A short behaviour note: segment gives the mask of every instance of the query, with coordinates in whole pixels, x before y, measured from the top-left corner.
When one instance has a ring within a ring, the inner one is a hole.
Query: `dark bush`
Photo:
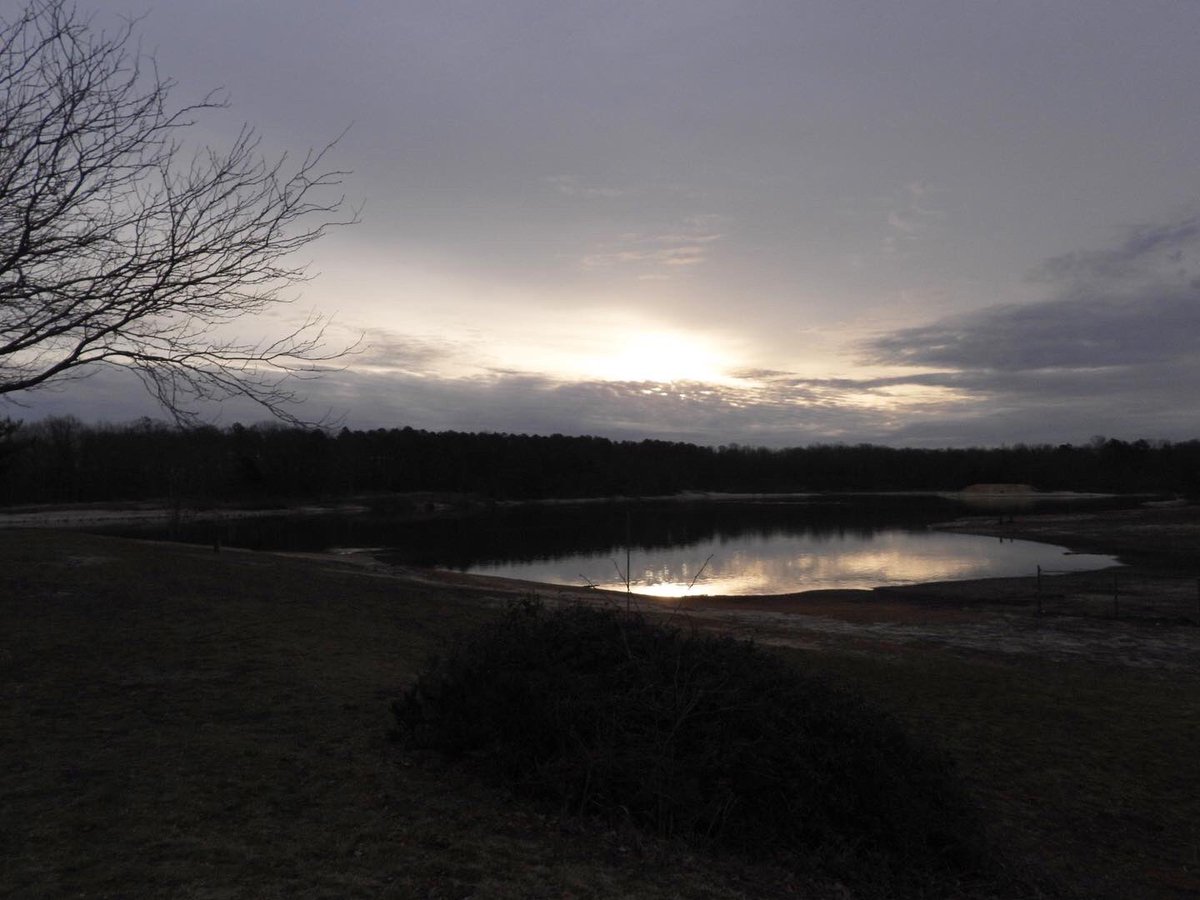
[[[410,747],[436,750],[511,784],[520,793],[554,801],[569,810],[618,818],[661,835],[697,838],[753,855],[792,853],[842,869],[864,865],[898,874],[960,869],[976,860],[980,830],[946,762],[912,742],[896,722],[855,695],[792,669],[781,659],[749,643],[661,625],[637,614],[572,605],[551,610],[532,600],[511,607],[502,620],[466,640],[447,658],[433,661],[394,707],[400,738]]]

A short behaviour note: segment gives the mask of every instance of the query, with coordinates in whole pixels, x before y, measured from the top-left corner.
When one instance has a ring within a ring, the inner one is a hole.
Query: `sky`
[[[1179,440],[1200,436],[1200,3],[1189,0],[973,0],[596,2],[496,0],[78,0],[102,24],[118,13],[140,16],[141,47],[176,84],[172,97],[182,104],[222,87],[232,104],[194,125],[195,138],[220,148],[247,122],[262,135],[264,152],[300,154],[346,132],[329,155],[361,220],[307,248],[313,277],[275,317],[245,326],[268,333],[312,312],[334,318],[333,341],[363,340],[341,369],[304,384],[301,416],[331,416],[353,428],[395,427],[577,434],[771,446],[868,442],[909,447],[1085,442],[1096,436]],[[19,396],[18,419],[63,414],[117,422],[157,413],[134,379],[106,370],[89,379]],[[231,404],[205,413],[218,424],[262,419],[261,413]],[[6,16],[23,4],[0,0]]]

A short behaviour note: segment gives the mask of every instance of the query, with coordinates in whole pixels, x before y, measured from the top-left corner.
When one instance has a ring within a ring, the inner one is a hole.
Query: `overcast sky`
[[[182,104],[218,86],[230,92],[232,109],[203,118],[195,135],[219,147],[245,122],[259,130],[267,152],[303,152],[349,129],[331,156],[362,219],[310,248],[314,274],[287,315],[333,314],[342,337],[363,333],[365,350],[306,390],[313,416],[330,409],[352,427],[390,426],[645,437],[781,446],[833,441],[934,446],[1200,436],[1200,3],[1184,0],[780,2],[439,0],[79,0],[102,23],[117,11],[144,16],[139,33]],[[63,413],[119,421],[155,411],[136,384],[105,373],[62,389],[22,395],[18,418]],[[232,406],[211,413],[221,423],[262,418]],[[24,4],[0,0],[7,15]]]

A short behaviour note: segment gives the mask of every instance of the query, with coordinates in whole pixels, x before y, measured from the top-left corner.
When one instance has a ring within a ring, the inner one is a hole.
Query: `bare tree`
[[[255,133],[246,126],[227,150],[185,151],[184,138],[196,115],[226,105],[222,97],[212,93],[193,104],[171,108],[168,95],[175,84],[135,49],[133,21],[114,33],[97,30],[65,0],[29,0],[20,17],[0,22],[0,396],[88,374],[104,363],[133,370],[159,402],[182,424],[196,420],[195,402],[244,396],[293,423],[291,378],[315,375],[345,351],[325,346],[325,319],[314,315],[280,337],[258,343],[230,336],[229,323],[291,301],[283,291],[308,276],[292,254],[319,238],[329,226],[351,221],[338,188],[344,173],[325,169],[328,146],[297,161],[264,159]]]

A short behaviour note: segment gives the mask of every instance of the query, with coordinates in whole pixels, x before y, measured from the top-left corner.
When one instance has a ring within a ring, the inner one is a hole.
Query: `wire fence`
[[[1128,572],[1119,569],[1085,573],[1049,569],[1038,565],[1036,573],[1036,606],[1038,615],[1073,615],[1122,619],[1188,622],[1200,624],[1200,578]]]

